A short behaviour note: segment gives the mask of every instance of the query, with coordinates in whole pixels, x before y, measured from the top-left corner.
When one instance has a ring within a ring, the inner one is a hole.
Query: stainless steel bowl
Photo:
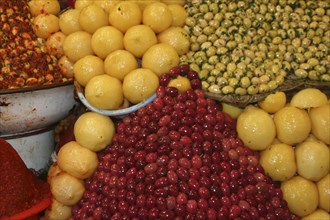
[[[21,132],[25,132],[47,127],[55,124],[66,117],[74,107],[78,105],[74,97],[74,87],[72,82],[64,82],[66,83],[55,84],[39,87],[8,90],[0,91],[0,137],[11,134],[16,134]]]

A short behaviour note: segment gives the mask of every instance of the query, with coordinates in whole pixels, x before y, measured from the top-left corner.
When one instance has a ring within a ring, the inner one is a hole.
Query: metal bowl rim
[[[73,85],[73,81],[69,80],[71,81],[67,81],[58,83],[54,83],[47,85],[38,86],[34,87],[28,87],[18,88],[14,89],[0,90],[0,95],[8,94],[19,93],[31,92],[41,90],[45,90],[53,88],[62,87],[70,85]]]

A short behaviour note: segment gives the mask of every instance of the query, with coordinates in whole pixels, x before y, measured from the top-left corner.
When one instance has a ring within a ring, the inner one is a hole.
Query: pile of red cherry
[[[97,170],[90,179],[85,181],[86,191],[80,202],[73,207],[71,220],[93,219],[209,219],[299,219],[296,215],[291,214],[284,200],[278,183],[273,182],[264,172],[258,161],[258,154],[243,145],[236,132],[236,122],[228,115],[221,111],[221,105],[214,100],[206,98],[201,89],[201,84],[195,71],[190,70],[188,64],[173,68],[160,78],[160,86],[157,91],[157,98],[150,104],[129,115],[116,124],[116,132],[111,145],[99,154],[99,164]],[[180,74],[188,77],[193,88],[181,94],[175,87],[167,87],[170,80]]]

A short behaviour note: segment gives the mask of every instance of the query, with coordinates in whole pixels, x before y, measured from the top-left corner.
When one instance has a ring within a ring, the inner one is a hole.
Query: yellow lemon
[[[327,211],[328,212],[330,212],[330,175],[329,173],[320,180],[316,183],[317,185],[318,190],[319,194],[319,207]]]
[[[297,170],[298,174],[307,179],[313,181],[317,181],[329,173],[330,165],[330,154],[329,147],[320,141],[314,141],[308,140],[310,141],[305,141],[296,146],[295,150],[297,166]]]
[[[328,103],[328,99],[326,95],[318,89],[314,88],[307,88],[300,91],[293,96],[291,100],[290,105],[295,106],[295,107],[304,109],[314,107],[318,107],[324,105]]]
[[[123,92],[126,99],[130,102],[134,104],[136,104],[145,100],[151,96],[155,92],[159,85],[159,79],[157,75],[153,72],[151,70],[142,68],[139,68],[132,71],[126,75],[123,81]]]
[[[182,93],[190,89],[191,89],[191,85],[190,81],[187,77],[181,76],[180,75],[175,78],[176,79],[171,79],[168,85],[170,87],[174,87],[178,89],[179,93]]]
[[[46,0],[42,1],[38,0],[32,0],[28,2],[29,10],[30,8],[30,13],[35,17],[40,14],[42,13],[46,14],[50,14],[57,15],[60,11],[61,10],[59,1]]]
[[[91,176],[97,167],[98,161],[97,154],[87,148],[83,147],[75,141],[70,141],[61,147],[58,153],[57,162],[60,169],[75,177],[79,179],[85,179]],[[52,178],[54,179],[56,177],[56,176]]]
[[[318,209],[316,210],[310,214],[300,219],[303,220],[329,220],[330,218],[330,214],[324,210],[322,209]]]
[[[148,6],[150,4],[154,3],[155,2],[160,2],[160,0],[146,0],[148,1],[144,0],[126,0],[126,1],[132,2],[136,4],[140,7],[141,11],[143,11],[147,5]],[[114,2],[119,2],[123,0],[117,0]]]
[[[59,19],[56,15],[50,14],[38,14],[33,20],[33,29],[35,33],[37,36],[46,40],[49,37],[54,33],[59,31],[60,30],[59,23]]]
[[[324,105],[319,107],[311,108],[309,112],[309,116],[311,120],[312,128],[312,134],[320,140],[329,145],[330,145],[330,103],[328,103]]]
[[[109,23],[113,26],[115,27],[123,33],[124,33],[128,30],[127,29],[133,26],[138,25],[142,22],[142,12],[139,6],[135,2],[127,1],[121,1],[111,8],[109,12]]]
[[[276,92],[276,93],[268,95],[264,100],[259,102],[258,105],[264,110],[269,113],[275,113],[286,105],[286,94],[283,92]]]
[[[283,193],[283,199],[286,201],[291,212],[299,216],[299,217],[303,217],[308,215],[315,211],[318,205],[318,191],[315,183],[300,176],[295,176],[281,183],[281,189]]]
[[[94,4],[94,1],[88,0],[75,0],[74,8],[77,9],[81,9],[86,7],[92,4]]]
[[[190,38],[188,33],[184,28],[180,27],[169,27],[169,28],[162,32],[158,34],[158,42],[161,43],[166,43],[174,47],[175,50],[177,51],[178,55],[182,55],[186,54],[189,50],[190,46]]]
[[[145,53],[142,58],[142,66],[143,68],[147,68],[151,70],[157,74],[159,76],[167,72],[173,67],[178,66],[180,61],[179,56],[174,47],[164,43],[157,43],[149,48]]]
[[[293,147],[289,145],[285,144],[273,144],[261,152],[260,160],[259,161],[261,165],[264,169],[267,175],[268,175],[275,181],[284,181],[289,179],[295,175],[297,169],[295,159],[295,153]]]
[[[104,67],[103,60],[100,58],[94,55],[88,55],[84,57],[75,62],[73,66],[73,70],[74,76],[77,82],[81,85],[85,87],[91,78],[95,77],[93,76],[104,74]]]
[[[65,39],[63,45],[63,49],[64,53],[68,58],[70,61],[75,62],[81,58],[82,58],[88,55],[93,55],[94,53],[91,46],[91,41],[92,35],[84,31],[77,31],[68,35]]]
[[[135,56],[129,52],[125,50],[116,50],[109,54],[104,61],[104,65],[105,73],[118,79],[122,81],[123,81],[124,77],[131,71],[138,68],[138,62]]]
[[[53,197],[62,204],[67,206],[71,206],[74,205],[79,202],[79,201],[82,197],[85,190],[83,181],[77,178],[72,176],[65,172],[63,172],[58,175],[52,179],[52,181],[50,185],[50,189]]]
[[[172,13],[166,4],[160,2],[157,2],[147,5],[143,11],[142,19],[142,23],[145,25],[149,26],[155,33],[159,33],[167,29],[172,23]]]
[[[79,24],[79,20],[80,10],[76,9],[69,9],[65,11],[59,16],[59,26],[61,31],[66,35],[79,31],[83,30],[82,29]]]
[[[104,59],[108,56],[107,55],[116,50],[123,49],[124,47],[123,38],[123,34],[117,28],[110,26],[106,26],[98,29],[95,32],[92,36],[91,41],[91,46],[95,54],[101,58]]]
[[[226,103],[223,102],[222,105],[222,111],[230,115],[232,118],[237,119],[239,115],[240,115],[243,110],[242,108]]]
[[[52,198],[52,202],[50,207],[46,209],[45,214],[46,219],[51,220],[65,219],[69,219],[72,214],[71,210],[71,206],[68,206],[63,204],[56,200],[57,199]]]
[[[177,4],[183,6],[186,4],[186,0],[161,0],[161,2],[162,2],[169,5],[172,4]]]
[[[104,9],[105,12],[109,13],[109,12],[111,8],[112,7],[116,5],[114,4],[116,4],[120,1],[110,0],[94,0],[94,4],[98,5],[99,6]]]
[[[92,34],[98,29],[101,27],[109,25],[108,24],[108,16],[106,12],[105,12],[103,8],[95,4],[91,4],[81,9],[79,17],[79,24],[82,29]]]
[[[185,23],[185,21],[188,16],[188,14],[183,6],[184,5],[174,4],[169,4],[168,7],[170,10],[172,14],[172,21],[171,26],[176,27],[183,27]]]
[[[267,148],[273,141],[276,135],[275,125],[272,119],[268,113],[263,110],[252,105],[248,105],[242,112],[238,117],[237,122],[237,130],[239,138],[241,138],[245,145],[246,146],[254,150],[263,150]]]
[[[119,109],[122,104],[124,99],[123,94],[122,87],[122,83],[119,79],[110,76],[106,74],[102,74],[94,77],[88,82],[85,88],[85,95],[88,102],[95,107],[100,109],[111,110]]]
[[[143,55],[149,48],[157,43],[157,37],[154,31],[149,27],[141,24],[142,25],[136,25],[128,29],[125,34],[123,38],[124,48],[138,58],[141,58]]]
[[[282,142],[291,145],[293,145],[301,142],[307,138],[311,130],[311,122],[309,118],[308,114],[304,109],[300,109],[292,106],[286,106],[275,113],[274,118],[275,126],[276,124],[277,138]]]
[[[62,171],[58,165],[57,162],[53,162],[55,163],[52,163],[48,170],[47,177],[47,182],[50,183],[51,183],[52,178],[55,176],[56,176],[62,172]]]
[[[77,120],[74,125],[74,133],[75,139],[80,145],[89,149],[96,152],[102,150],[112,142],[112,139],[115,132],[115,127],[113,121],[109,117],[92,112],[88,112],[81,115]]]

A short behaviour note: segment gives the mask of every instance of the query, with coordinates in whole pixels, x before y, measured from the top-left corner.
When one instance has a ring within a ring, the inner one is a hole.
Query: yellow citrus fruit
[[[88,32],[82,31],[77,31],[70,34],[66,37],[64,41],[63,48],[64,53],[68,58],[70,61],[75,62],[81,58],[82,58],[88,55],[93,55],[94,53],[91,46],[91,40],[92,36]]]
[[[177,4],[182,6],[185,5],[186,1],[187,0],[161,0],[161,2],[162,2],[169,5],[172,4]]]
[[[94,4],[98,5],[99,6],[104,9],[105,12],[109,13],[109,12],[111,8],[112,7],[120,1],[110,0],[112,1],[106,0],[94,0]]]
[[[167,72],[173,67],[178,66],[180,61],[179,56],[174,47],[164,43],[157,43],[149,48],[145,53],[142,58],[142,66],[143,68],[147,68],[151,70],[157,74],[159,76]]]
[[[109,25],[108,24],[108,16],[106,12],[105,12],[103,8],[95,4],[91,4],[87,6],[82,8],[80,12],[79,19],[79,24],[82,29],[92,34],[98,29],[101,27]]]
[[[93,112],[86,112],[80,116],[77,120],[74,125],[74,134],[76,142],[82,146],[96,152],[102,150],[112,142],[112,139],[115,132],[115,127],[113,121],[109,117]]]
[[[70,141],[61,147],[58,153],[57,162],[60,169],[75,177],[79,179],[85,179],[91,176],[97,167],[98,161],[97,154],[87,148],[83,147],[75,141]]]
[[[155,33],[159,33],[167,29],[172,23],[172,13],[166,4],[160,2],[157,2],[147,5],[143,11],[142,19],[142,23],[145,25],[149,26]]]
[[[145,100],[151,96],[155,92],[159,85],[159,79],[157,75],[153,72],[151,70],[142,68],[139,68],[132,71],[126,75],[123,81],[123,92],[126,99],[130,102],[134,104],[136,104]]]
[[[49,54],[54,56],[58,58],[60,58],[63,56],[64,56],[63,46],[66,36],[63,32],[59,31],[55,33],[54,33],[50,36],[47,39],[45,45],[47,50]]]
[[[303,220],[329,220],[330,218],[330,214],[324,210],[322,209],[318,209],[316,210],[310,214],[300,219]]]
[[[260,161],[259,161],[261,165],[264,169],[267,175],[268,175],[275,181],[284,181],[289,179],[295,175],[297,169],[295,159],[295,152],[292,146],[285,144],[273,144],[261,152],[260,159]]]
[[[259,102],[258,105],[264,110],[269,113],[275,113],[286,105],[286,94],[283,92],[276,92],[276,93],[268,95],[264,100]]]
[[[95,77],[93,76],[104,74],[104,67],[103,60],[100,58],[94,55],[88,55],[84,57],[75,62],[73,66],[73,70],[75,79],[79,84],[85,87],[91,78]]]
[[[85,88],[85,96],[88,102],[95,107],[100,109],[109,110],[114,110],[119,108],[122,104],[124,99],[123,94],[122,87],[122,83],[119,79],[110,76],[106,74],[102,74],[94,77],[88,82]]]
[[[263,110],[252,105],[248,105],[240,114],[237,119],[237,129],[238,135],[242,140],[246,146],[254,150],[263,150],[267,148],[273,141],[276,135],[276,130],[275,125],[272,119],[268,113]]]
[[[319,107],[313,108],[311,108],[309,112],[309,116],[311,120],[312,128],[312,134],[320,140],[329,145],[330,145],[330,103],[328,103],[324,105]]]
[[[68,10],[63,12],[59,17],[59,26],[61,31],[66,35],[79,31],[83,30],[82,29],[79,24],[79,20],[80,10],[76,9],[68,9]]]
[[[166,43],[174,47],[175,50],[177,51],[178,55],[182,55],[186,54],[189,50],[190,46],[190,38],[188,33],[184,28],[180,27],[169,27],[169,28],[162,32],[158,34],[158,42],[161,43]]]
[[[117,50],[112,52],[108,55],[104,61],[104,65],[105,73],[118,79],[122,81],[123,81],[124,77],[131,71],[138,68],[138,62],[135,56],[129,52],[125,50]]]
[[[154,31],[149,27],[141,24],[142,25],[136,25],[128,29],[125,34],[123,40],[124,46],[126,50],[130,52],[135,56],[140,59],[143,55],[149,48],[157,43],[157,37]]]
[[[304,109],[300,109],[292,106],[286,106],[275,113],[274,118],[275,126],[276,124],[277,138],[282,142],[291,145],[293,145],[301,142],[307,138],[311,130],[311,122],[309,118],[308,114]]]
[[[133,26],[138,25],[142,22],[142,12],[139,6],[135,2],[127,1],[121,1],[111,8],[109,12],[109,23],[113,26],[115,27],[123,33],[124,33],[128,30],[127,29]]]
[[[303,217],[308,215],[315,211],[318,205],[318,191],[315,183],[300,176],[295,176],[281,183],[281,189],[283,193],[283,199],[286,201],[291,212],[299,216],[299,217]]]
[[[62,172],[62,171],[58,165],[57,162],[53,162],[55,163],[52,163],[48,170],[47,177],[47,182],[50,183],[51,183],[52,178],[55,176],[56,176]]]
[[[50,14],[38,14],[33,20],[33,29],[35,33],[37,36],[46,40],[49,37],[54,33],[59,31],[60,30],[59,23],[59,19],[56,15]]]
[[[101,58],[104,59],[108,56],[107,55],[116,50],[123,49],[124,47],[123,38],[123,34],[117,28],[110,26],[105,26],[96,30],[91,39],[91,46],[95,54]]]
[[[318,190],[319,194],[319,207],[327,211],[328,212],[330,212],[330,175],[329,173],[320,180],[316,183],[317,185]]]
[[[48,207],[45,211],[45,215],[46,219],[52,220],[61,219],[69,219],[72,214],[71,209],[71,207],[63,204],[56,200],[57,199],[52,198],[52,202],[50,207]]]
[[[57,15],[60,11],[61,10],[60,6],[59,1],[46,0],[42,1],[38,0],[32,0],[28,2],[29,10],[30,8],[30,13],[35,17],[40,14],[42,13],[49,14]]]
[[[226,103],[223,102],[222,105],[222,111],[230,115],[232,118],[237,119],[239,115],[240,115],[243,110],[242,108]]]
[[[318,89],[314,88],[307,88],[300,91],[293,96],[291,100],[290,105],[294,106],[298,108],[302,108],[304,109],[314,107],[318,107],[324,105],[328,103],[328,99],[326,95]]]
[[[74,6],[75,9],[81,9],[86,7],[94,3],[94,1],[88,0],[76,0]]]
[[[175,78],[176,79],[171,79],[168,85],[170,87],[174,87],[178,89],[179,93],[182,93],[190,89],[191,89],[191,85],[190,81],[187,77],[181,76],[180,75]]]
[[[72,176],[65,172],[63,172],[58,175],[52,179],[52,181],[50,185],[50,189],[53,197],[62,204],[65,205],[70,206],[74,205],[79,202],[79,201],[82,197],[85,190],[83,181],[77,178]]]
[[[320,141],[314,141],[308,140],[310,141],[305,141],[296,146],[295,150],[297,166],[297,171],[299,175],[303,177],[312,181],[317,181],[329,173],[330,165],[330,154],[329,147]]]
[[[171,26],[176,27],[183,27],[185,23],[185,21],[188,16],[188,14],[183,6],[184,5],[174,4],[169,4],[168,7],[170,10],[172,14],[172,21]]]

